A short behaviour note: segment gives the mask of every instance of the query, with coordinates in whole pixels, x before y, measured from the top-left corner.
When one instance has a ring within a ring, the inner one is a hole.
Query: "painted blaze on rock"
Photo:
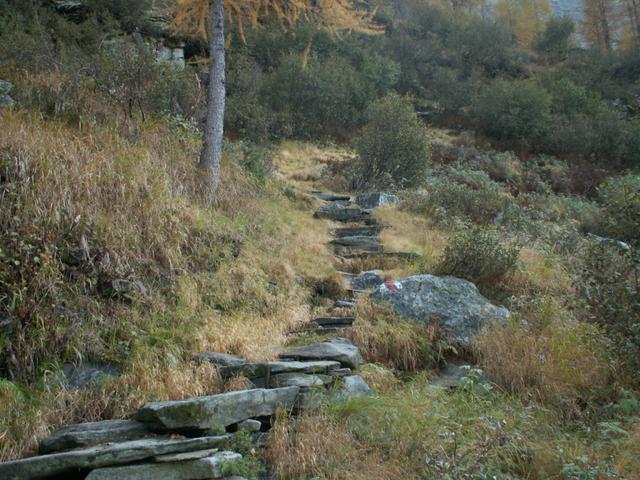
[[[506,308],[493,305],[481,294],[473,283],[452,276],[417,275],[393,282],[388,281],[378,286],[372,294],[373,299],[380,302],[388,302],[399,316],[427,324],[436,323],[440,324],[447,339],[454,344],[463,348],[469,348],[473,337],[480,331],[485,324],[494,320],[505,320],[510,314]]]

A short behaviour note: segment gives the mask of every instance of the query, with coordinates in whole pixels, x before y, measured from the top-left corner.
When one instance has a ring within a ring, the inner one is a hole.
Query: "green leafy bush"
[[[485,133],[499,140],[516,140],[531,145],[544,137],[549,127],[551,116],[551,97],[548,92],[531,81],[514,81],[498,80],[486,87],[474,101],[472,107],[472,114],[477,127]]]
[[[503,244],[497,232],[487,228],[477,226],[457,233],[451,238],[443,257],[438,267],[438,273],[442,274],[451,275],[469,280],[482,287],[492,286],[499,282],[509,273],[515,269],[520,249],[517,245],[507,245]]]
[[[416,116],[411,101],[396,94],[390,94],[371,105],[368,114],[368,123],[355,143],[362,167],[362,179],[368,186],[391,187],[408,187],[418,185],[424,179],[427,166],[430,160],[430,147],[426,131]]]

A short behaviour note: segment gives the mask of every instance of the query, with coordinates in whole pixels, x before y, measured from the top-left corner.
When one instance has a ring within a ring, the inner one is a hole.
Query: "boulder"
[[[136,418],[154,431],[167,432],[221,432],[228,426],[250,418],[274,415],[279,408],[287,410],[294,406],[299,389],[295,387],[284,388],[243,390],[210,396],[198,397],[184,400],[147,403],[137,414]]]
[[[509,311],[502,307],[495,306],[482,296],[474,284],[465,280],[449,276],[440,277],[426,274],[413,276],[399,281],[388,281],[378,286],[371,295],[373,299],[379,302],[387,302],[399,316],[427,324],[436,323],[440,324],[447,339],[452,343],[467,350],[474,335],[478,333],[485,324],[493,320],[505,320],[509,315]]]
[[[93,447],[89,448],[22,459],[8,462],[0,463],[0,479],[5,480],[33,480],[58,476],[68,479],[66,475],[80,471],[120,465],[125,465],[162,455],[188,452],[221,447],[230,440],[230,436],[226,436],[205,437],[183,440],[172,440],[146,439]]]
[[[91,388],[99,386],[107,381],[117,378],[119,374],[118,370],[114,365],[93,363],[88,362],[80,365],[76,365],[69,363],[63,365],[62,372],[66,380],[69,387],[73,389]]]
[[[11,98],[9,94],[13,90],[14,86],[12,83],[2,80],[0,80],[0,107],[13,108],[15,105],[15,101]]]
[[[336,300],[335,303],[334,307],[343,309],[348,308],[354,308],[355,306],[355,302],[347,300]]]
[[[199,354],[194,357],[194,361],[198,363],[210,363],[219,367],[230,367],[239,366],[248,362],[242,357],[238,356],[224,353],[214,352],[204,352]]]
[[[357,276],[351,279],[351,287],[356,290],[368,290],[376,287],[384,282],[383,272],[379,270],[373,270],[364,272]]]
[[[400,203],[400,199],[397,195],[389,194],[378,192],[371,192],[367,193],[363,193],[356,196],[356,202],[361,208],[366,209],[372,209],[388,205],[392,205]]]
[[[84,448],[111,442],[122,442],[145,437],[152,434],[142,423],[132,420],[106,420],[104,421],[92,422],[68,426],[57,431],[50,436],[40,441],[39,448],[40,453],[44,454],[79,448]]]
[[[94,470],[85,478],[88,480],[179,480],[200,480],[219,479],[224,477],[225,465],[239,460],[243,457],[239,453],[223,451],[198,459],[168,462],[147,463],[117,467],[105,468]]]
[[[314,215],[317,218],[326,219],[343,222],[357,222],[369,219],[370,213],[356,206],[349,206],[348,204],[339,202],[332,202],[321,207]]]
[[[361,376],[355,375],[345,377],[336,393],[336,401],[340,403],[344,403],[354,399],[371,395],[371,391],[367,383]]]
[[[363,361],[359,349],[348,340],[344,338],[337,337],[321,342],[300,347],[281,354],[280,358],[287,358],[307,360],[331,360],[340,362],[343,366],[348,367],[353,369],[357,369]]]
[[[630,245],[622,241],[606,237],[602,237],[594,234],[588,233],[587,235],[587,239],[595,243],[618,250],[621,252],[630,252],[632,249]]]

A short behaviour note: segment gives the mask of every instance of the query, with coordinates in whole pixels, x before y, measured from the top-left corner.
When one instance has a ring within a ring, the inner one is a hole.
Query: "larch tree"
[[[583,33],[585,38],[593,47],[602,51],[611,52],[613,48],[615,25],[618,13],[618,4],[617,0],[585,0],[584,6]]]
[[[532,45],[534,39],[538,33],[544,30],[546,23],[552,12],[551,6],[549,0],[497,0],[495,6],[496,16],[505,21],[512,31],[515,38],[520,46],[529,47]]]
[[[172,28],[176,33],[208,37],[210,62],[207,95],[207,110],[203,145],[198,166],[205,171],[212,190],[216,189],[219,184],[224,133],[224,120],[226,92],[225,20],[233,22],[238,26],[239,33],[243,38],[245,26],[258,27],[263,18],[275,18],[286,26],[292,27],[300,20],[306,21],[318,28],[335,31],[344,30],[367,32],[378,31],[372,21],[373,13],[370,8],[359,8],[353,0],[174,0],[170,11],[173,17]]]

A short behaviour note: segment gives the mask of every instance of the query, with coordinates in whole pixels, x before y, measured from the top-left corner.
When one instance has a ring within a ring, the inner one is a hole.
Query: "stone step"
[[[346,227],[335,229],[333,233],[335,237],[339,238],[350,237],[358,237],[362,236],[367,237],[377,237],[380,233],[385,227],[380,225],[374,225],[372,226],[350,227]]]
[[[322,360],[318,361],[277,361],[269,362],[249,363],[237,366],[223,367],[219,370],[223,378],[229,378],[240,375],[250,378],[262,378],[281,373],[324,373],[328,374],[333,370],[340,368],[340,362],[336,361],[327,361]]]
[[[379,244],[372,244],[368,246],[352,246],[334,245],[334,254],[340,257],[347,258],[352,258],[353,255],[357,255],[373,253],[382,253],[384,250],[383,246]]]
[[[331,240],[329,243],[333,245],[339,246],[352,247],[360,247],[365,248],[373,246],[374,247],[378,247],[381,245],[381,241],[379,237],[361,236],[355,236],[351,237],[343,237]]]
[[[256,389],[239,391],[175,401],[154,402],[144,405],[136,415],[136,419],[146,425],[153,431],[166,432],[191,433],[215,431],[224,431],[226,427],[250,418],[274,415],[279,408],[290,409],[295,405],[297,395],[300,390],[296,387],[287,387],[274,389]]]
[[[337,202],[333,202],[322,206],[314,215],[315,218],[325,219],[343,222],[362,222],[368,220],[371,213],[356,206],[352,206]]]
[[[80,448],[84,448],[106,443],[119,442],[127,441],[152,436],[152,432],[150,432],[144,424],[133,420],[106,420],[104,421],[92,422],[67,426],[57,431],[50,436],[40,441],[39,448],[40,454],[44,454]]]
[[[352,199],[350,195],[337,194],[325,192],[317,191],[312,191],[311,194],[317,198],[325,201],[332,202],[340,201],[343,202],[348,202]]]
[[[384,273],[380,270],[373,270],[371,271],[366,271],[352,277],[350,281],[351,287],[352,288],[359,291],[369,291],[373,289],[385,281],[384,277]]]
[[[224,478],[229,465],[242,459],[241,454],[226,451],[214,453],[205,451],[208,455],[201,458],[191,459],[181,459],[170,461],[165,460],[161,457],[156,457],[156,463],[147,463],[115,467],[111,467],[94,470],[87,476],[85,480],[175,480],[179,479],[200,480],[220,479]]]
[[[230,440],[231,436],[225,436],[204,437],[182,440],[151,439],[137,440],[51,454],[0,463],[0,479],[7,480],[33,480],[75,474],[80,471],[84,471],[107,467],[131,464],[162,455],[181,453],[210,449],[220,448]]]
[[[376,258],[394,258],[405,261],[415,261],[420,259],[422,257],[418,253],[412,252],[382,252],[370,252],[348,253],[340,256],[346,259],[353,259]]]
[[[280,358],[286,358],[300,360],[331,360],[340,362],[345,367],[356,369],[359,367],[363,360],[359,350],[354,344],[347,339],[338,337],[329,340],[296,348],[280,354]]]
[[[355,317],[320,317],[312,320],[312,322],[320,326],[351,326],[355,320]]]
[[[334,304],[334,308],[347,309],[356,307],[356,303],[352,301],[348,300],[336,300]]]

